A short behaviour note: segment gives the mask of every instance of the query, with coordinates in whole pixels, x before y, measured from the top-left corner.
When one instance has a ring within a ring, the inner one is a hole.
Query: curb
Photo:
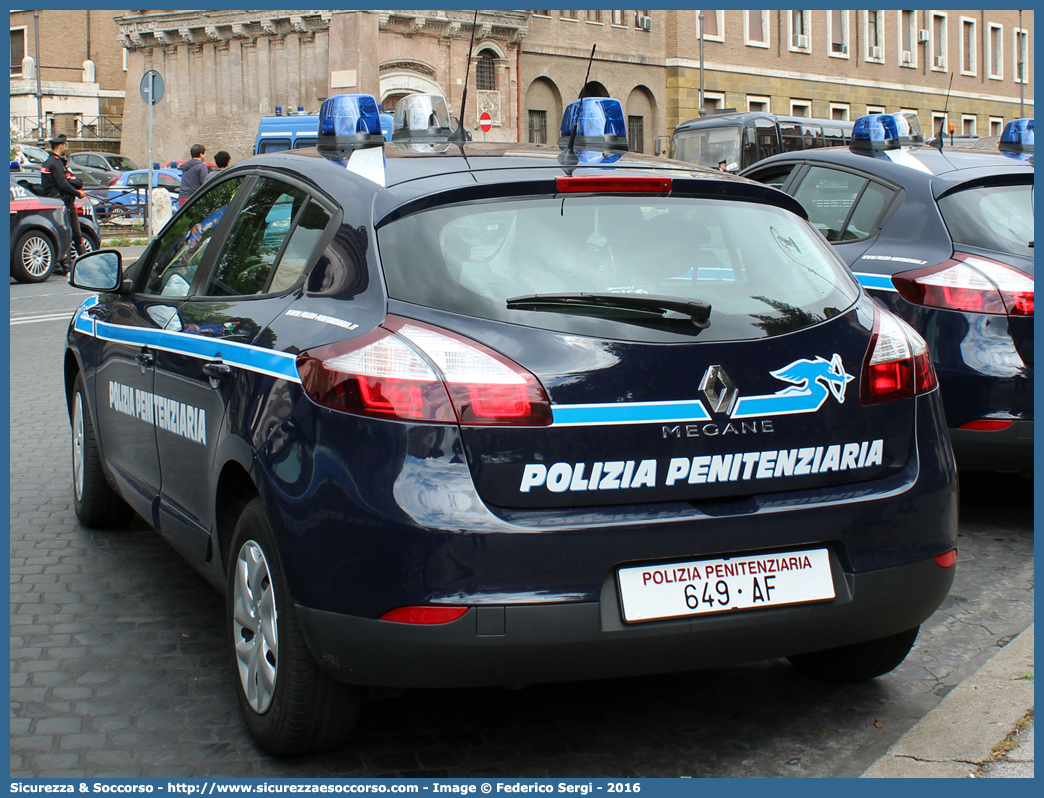
[[[980,764],[994,760],[991,749],[1005,738],[1034,705],[1034,681],[1020,678],[1033,672],[1033,652],[1034,628],[1032,624],[991,658],[979,671],[959,684],[934,708],[862,774],[861,778],[962,778],[974,775]]]

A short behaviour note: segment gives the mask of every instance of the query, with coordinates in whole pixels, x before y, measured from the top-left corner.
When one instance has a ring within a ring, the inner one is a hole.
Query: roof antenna
[[[470,63],[472,59],[472,51],[477,21],[478,10],[476,9],[474,15],[473,23],[469,45],[469,51],[466,68],[466,72],[459,120],[457,129],[452,132],[447,141],[459,143],[468,141],[471,137],[464,128],[468,83],[470,71]]]
[[[944,128],[947,122],[948,102],[950,94],[950,90],[952,87],[953,73],[951,70],[949,83],[944,107],[944,111],[939,130],[938,137],[929,142],[930,145],[936,147],[941,153],[943,148]]]
[[[584,92],[587,87],[594,56],[596,50],[597,44],[593,44],[586,75],[578,97],[579,103],[576,115],[573,121],[571,133],[566,150],[559,155],[559,160],[563,165],[574,166],[579,163],[579,159],[575,152],[574,147],[575,141],[577,134],[579,121],[582,111],[582,101],[584,97]]]

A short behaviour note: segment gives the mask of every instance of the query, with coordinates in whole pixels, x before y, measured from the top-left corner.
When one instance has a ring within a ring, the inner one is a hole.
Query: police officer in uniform
[[[60,199],[65,203],[72,232],[72,240],[78,256],[84,254],[81,231],[75,205],[76,198],[86,198],[86,194],[82,189],[80,181],[74,178],[76,184],[70,181],[67,171],[65,153],[67,149],[67,139],[63,133],[48,141],[52,151],[47,159],[41,167],[41,180],[40,187],[44,196]]]

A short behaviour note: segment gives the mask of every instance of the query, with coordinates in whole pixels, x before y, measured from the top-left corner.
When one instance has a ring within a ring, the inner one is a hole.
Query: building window
[[[797,117],[811,117],[811,101],[807,100],[792,100],[790,102],[790,115]]]
[[[962,135],[971,136],[977,135],[977,117],[973,115],[962,115],[961,120],[962,129],[961,130]]]
[[[1014,29],[1014,37],[1013,41],[1014,47],[1014,69],[1013,74],[1015,82],[1028,83],[1028,32],[1024,29]]]
[[[649,23],[645,21],[648,20],[650,16],[650,10],[635,10],[635,27],[641,29],[648,29]]]
[[[932,126],[929,137],[934,138],[941,135],[945,135],[948,131],[948,115],[943,112],[936,112],[932,111]]]
[[[850,105],[846,103],[830,103],[830,119],[837,121],[848,121],[850,118]]]
[[[788,12],[789,47],[790,51],[811,52],[811,37],[810,32],[811,24],[811,10],[793,10]]]
[[[989,119],[989,136],[1000,136],[1003,131],[1004,122],[1003,118],[990,116]]]
[[[976,72],[976,20],[961,16],[960,21],[961,28],[960,47],[961,74],[974,76]]]
[[[910,10],[899,10],[898,14],[899,48],[899,66],[916,67],[918,62],[916,40],[916,11]]]
[[[849,58],[848,18],[848,11],[842,10],[832,10],[827,12],[829,21],[829,51],[830,57]]]
[[[544,110],[528,110],[528,117],[529,142],[536,144],[547,144],[547,112]]]
[[[593,23],[601,24],[601,10],[587,10],[586,13],[586,21]]]
[[[611,13],[611,24],[617,26],[624,26],[624,10],[614,10],[609,13]]]
[[[942,12],[932,12],[932,24],[930,28],[932,60],[930,65],[932,70],[945,71],[947,67],[947,15]]]
[[[537,16],[551,17],[551,10],[536,10],[531,13]]]
[[[721,92],[712,92],[704,91],[704,107],[710,115],[725,108],[725,94]]]
[[[884,11],[878,10],[864,12],[865,26],[864,37],[866,44],[866,50],[865,57],[867,61],[883,63],[884,59]]]
[[[770,47],[768,11],[744,11],[744,27],[745,45],[766,48]]]
[[[576,21],[577,17],[577,10],[560,10],[559,13],[561,19],[567,19]]]
[[[992,23],[990,23],[989,27],[987,60],[989,65],[989,77],[992,79],[1003,79],[1003,26]]]
[[[122,71],[128,71],[129,67],[129,50],[126,48],[122,48]]]
[[[479,54],[476,73],[477,81],[476,89],[480,90],[497,91],[496,78],[495,55],[489,50],[484,50]]]
[[[704,17],[703,25],[704,25],[703,35],[705,40],[720,41],[724,40],[723,31],[724,33],[723,11],[719,10],[702,10]],[[696,13],[696,23],[697,37],[699,33],[699,10]]]
[[[881,114],[885,113],[885,106],[866,105],[866,114],[869,115]]]
[[[639,116],[629,115],[627,119],[627,133],[629,150],[633,152],[644,152],[644,116]]]
[[[20,76],[22,73],[22,61],[25,56],[25,44],[26,28],[23,27],[10,30],[11,54],[11,76]]]
[[[770,98],[765,96],[757,96],[747,95],[747,112],[770,112]]]

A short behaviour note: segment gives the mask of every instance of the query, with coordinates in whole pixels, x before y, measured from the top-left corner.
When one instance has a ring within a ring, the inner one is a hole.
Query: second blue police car
[[[112,528],[137,511],[226,595],[231,661],[243,717],[258,743],[276,753],[323,750],[346,740],[368,685],[407,687],[498,685],[681,671],[786,655],[800,671],[832,683],[873,678],[899,665],[952,583],[956,553],[956,475],[934,372],[924,339],[899,317],[873,302],[787,194],[735,176],[627,152],[619,102],[590,99],[571,107],[562,147],[449,140],[444,103],[428,102],[415,136],[399,128],[385,145],[373,97],[354,94],[324,102],[317,150],[259,156],[221,172],[182,207],[137,262],[125,268],[117,251],[102,251],[77,261],[71,283],[94,292],[72,319],[64,365],[72,430],[75,510],[83,524]]]
[[[1033,467],[1034,170],[1029,161],[1033,148],[1033,119],[1013,121],[1006,126],[998,152],[924,145],[916,114],[863,116],[856,123],[852,148],[789,153],[762,161],[743,175],[779,187],[795,197],[870,293],[913,326],[927,341],[938,372],[947,421],[958,465],[964,470],[1031,471]]]

